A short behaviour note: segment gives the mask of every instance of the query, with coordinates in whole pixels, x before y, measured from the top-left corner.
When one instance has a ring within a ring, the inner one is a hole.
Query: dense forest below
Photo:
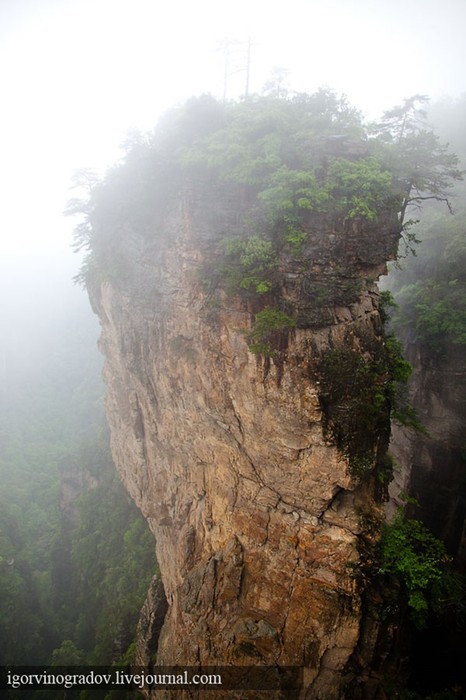
[[[96,345],[97,326],[83,297],[79,305],[73,304],[62,313],[44,313],[45,318],[53,319],[31,345],[27,346],[28,329],[24,329],[4,347],[5,374],[0,401],[1,432],[0,475],[2,485],[0,499],[0,665],[27,665],[106,664],[130,658],[138,615],[155,565],[153,540],[143,519],[119,482],[110,456],[109,437],[103,410],[103,385],[100,377],[101,361]]]

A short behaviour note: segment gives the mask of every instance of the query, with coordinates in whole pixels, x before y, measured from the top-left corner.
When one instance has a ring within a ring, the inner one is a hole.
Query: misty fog
[[[311,92],[324,84],[347,96],[352,104],[373,118],[411,94],[420,93],[436,98],[446,94],[455,97],[465,89],[463,69],[466,51],[462,30],[466,9],[462,0],[411,2],[356,1],[312,2],[294,0],[285,7],[268,3],[176,3],[169,6],[147,0],[102,0],[71,2],[19,0],[0,4],[0,88],[3,106],[0,114],[1,252],[1,317],[13,325],[15,317],[24,328],[29,317],[36,329],[35,338],[45,331],[46,319],[55,299],[60,307],[71,293],[68,282],[79,266],[70,249],[72,222],[62,216],[76,168],[92,167],[101,175],[120,155],[119,146],[130,129],[150,130],[164,110],[194,94],[209,93],[235,100],[245,93],[249,43],[249,93],[260,93],[274,71],[282,70],[287,94],[302,91]],[[8,333],[2,320],[2,336]],[[21,332],[12,326],[13,336]]]
[[[54,368],[59,368],[60,417],[54,414],[51,432],[57,434],[66,419],[67,399],[87,440],[89,423],[93,421],[101,438],[103,429],[101,358],[97,350],[98,324],[83,288],[73,282],[83,258],[72,250],[74,219],[63,214],[69,199],[80,194],[73,190],[73,174],[87,167],[101,177],[124,156],[122,146],[129,134],[150,132],[166,111],[194,95],[211,94],[218,100],[237,101],[262,93],[280,76],[279,95],[284,97],[327,87],[342,95],[371,122],[412,94],[428,95],[435,106],[428,123],[434,128],[446,121],[441,108],[466,93],[466,3],[462,0],[411,0],[314,0],[291,0],[286,3],[243,0],[233,3],[213,1],[163,3],[147,0],[5,0],[0,3],[0,182],[2,193],[0,208],[0,405],[4,419],[0,435],[9,460],[22,438],[9,435],[9,406],[30,401],[46,414],[48,397],[42,387],[52,385]],[[144,539],[133,511],[124,512],[125,497],[117,492],[114,509],[143,550]],[[56,474],[79,458],[51,439],[55,452],[48,458]],[[37,505],[36,524],[41,533],[52,529]],[[82,638],[89,642],[90,620],[82,633]],[[83,391],[89,391],[89,401],[80,400]],[[58,486],[44,482],[43,492]],[[48,645],[60,647],[60,635]],[[35,497],[27,492],[21,506]],[[86,478],[91,482],[95,475],[90,467]],[[109,475],[109,490],[116,489]]]

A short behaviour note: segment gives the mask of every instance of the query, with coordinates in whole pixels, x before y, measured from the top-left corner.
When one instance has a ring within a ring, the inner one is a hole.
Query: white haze
[[[119,157],[119,146],[129,128],[150,129],[162,111],[194,94],[208,92],[223,97],[224,54],[218,48],[225,38],[238,41],[227,86],[228,98],[239,97],[245,89],[246,40],[252,39],[250,92],[259,92],[275,66],[288,69],[291,90],[311,92],[324,84],[346,94],[351,102],[372,118],[414,93],[426,93],[435,98],[447,94],[453,97],[466,90],[464,71],[466,52],[466,2],[462,0],[410,0],[289,0],[285,2],[239,0],[230,3],[214,0],[162,2],[158,0],[0,0],[0,236],[0,330],[26,324],[28,317],[48,316],[52,306],[63,306],[74,293],[70,280],[78,265],[69,250],[72,222],[62,217],[74,169],[91,166],[101,172]]]

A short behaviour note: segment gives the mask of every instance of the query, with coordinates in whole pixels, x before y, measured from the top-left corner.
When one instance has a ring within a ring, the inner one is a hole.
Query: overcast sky
[[[223,91],[224,55],[219,48],[223,39],[252,42],[250,91],[260,91],[275,66],[288,69],[291,89],[311,92],[324,84],[348,95],[351,103],[374,117],[413,93],[426,93],[435,98],[445,94],[455,97],[466,90],[466,0],[286,0],[239,0],[229,3],[219,0],[45,0],[0,0],[0,229],[1,233],[0,290],[5,302],[5,285],[20,279],[20,270],[41,275],[48,263],[57,275],[69,276],[70,221],[62,217],[73,171],[84,165],[102,170],[118,158],[118,147],[129,128],[151,129],[162,111],[191,95],[209,92],[221,98]],[[245,44],[239,44],[228,83],[228,98],[237,97],[245,90]]]

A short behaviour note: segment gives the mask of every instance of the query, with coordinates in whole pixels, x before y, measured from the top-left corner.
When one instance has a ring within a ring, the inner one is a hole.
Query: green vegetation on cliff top
[[[358,219],[369,222],[389,217],[397,231],[410,241],[408,211],[428,198],[448,202],[450,182],[461,177],[456,158],[432,131],[424,128],[418,118],[424,98],[417,96],[387,114],[378,125],[365,125],[360,114],[332,91],[322,89],[312,95],[300,94],[290,99],[252,97],[238,103],[221,103],[208,96],[193,99],[164,117],[152,134],[134,136],[126,145],[126,155],[122,162],[108,172],[103,182],[96,182],[88,173],[81,174],[79,184],[88,190],[87,200],[72,200],[67,211],[84,215],[76,231],[76,247],[89,251],[81,275],[81,281],[90,284],[94,278],[109,278],[122,285],[130,274],[128,256],[135,239],[158,240],[171,235],[168,217],[182,195],[198,187],[229,200],[237,219],[224,231],[221,225],[215,236],[230,264],[216,280],[229,288],[261,294],[272,291],[279,283],[276,264],[283,250],[296,254],[317,218],[331,222]],[[255,260],[248,248],[252,243],[262,250]],[[220,243],[233,234],[235,243]]]

